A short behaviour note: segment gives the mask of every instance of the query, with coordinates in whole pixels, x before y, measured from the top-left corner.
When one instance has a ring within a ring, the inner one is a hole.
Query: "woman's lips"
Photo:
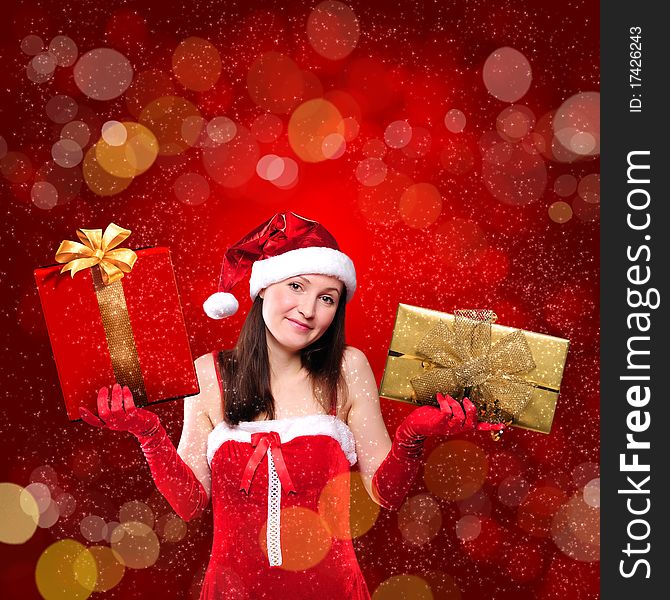
[[[291,323],[294,328],[299,331],[304,332],[311,330],[311,327],[303,325],[303,324],[292,319],[288,318],[287,320]]]

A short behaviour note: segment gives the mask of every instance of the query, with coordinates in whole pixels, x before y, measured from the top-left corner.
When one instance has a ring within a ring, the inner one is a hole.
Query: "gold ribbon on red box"
[[[117,248],[130,236],[131,231],[110,223],[103,233],[102,229],[78,229],[76,233],[81,243],[67,240],[62,241],[56,253],[55,259],[59,263],[65,263],[60,273],[70,272],[72,277],[78,272],[90,268],[116,381],[121,385],[126,385],[130,388],[137,406],[147,405],[147,396],[121,279],[131,271],[137,259],[137,253],[127,248]]]

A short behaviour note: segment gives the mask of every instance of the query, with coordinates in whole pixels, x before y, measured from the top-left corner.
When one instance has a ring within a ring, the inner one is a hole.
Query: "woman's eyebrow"
[[[325,291],[334,291],[340,294],[340,290],[338,288],[334,287],[329,287],[322,290]],[[311,281],[307,278],[303,276],[298,276],[298,279],[301,279],[305,281],[311,285]]]

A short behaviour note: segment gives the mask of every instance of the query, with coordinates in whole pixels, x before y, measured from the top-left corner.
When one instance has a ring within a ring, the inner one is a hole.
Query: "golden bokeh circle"
[[[153,133],[146,126],[133,122],[122,122],[127,132],[127,137],[125,143],[118,145],[111,145],[104,139],[100,139],[95,146],[96,150],[96,157],[98,165],[109,174],[115,177],[125,179],[132,178],[146,171],[154,162],[158,156],[159,144]]]
[[[371,499],[364,485],[359,472],[353,471],[336,475],[324,487],[319,499],[318,510],[324,522],[329,529],[332,536],[337,539],[348,539],[360,537],[369,531],[374,525],[380,513],[380,506]]]
[[[53,543],[44,550],[38,559],[35,570],[35,579],[39,592],[45,600],[78,600],[88,598],[95,589],[98,573],[96,560],[91,552],[83,545],[72,539],[65,539]]]
[[[327,527],[320,515],[307,508],[295,506],[281,510],[280,518],[281,526],[281,537],[282,569],[290,571],[301,571],[313,567],[323,560],[331,548],[332,539]],[[267,521],[260,530],[259,540],[262,550],[267,557]]]
[[[96,592],[106,592],[118,585],[122,579],[125,572],[125,568],[122,558],[111,548],[107,546],[91,546],[89,551],[96,561],[97,567],[97,578],[94,590]]]
[[[89,148],[82,163],[82,170],[85,182],[91,191],[97,195],[102,196],[111,196],[119,193],[127,188],[133,180],[133,178],[123,178],[114,176],[101,167],[96,156],[96,144]]]
[[[372,595],[372,600],[397,600],[401,599],[424,600],[433,600],[433,595],[429,584],[423,579],[415,575],[397,575],[389,578],[384,581],[377,587]]]
[[[345,127],[341,114],[335,105],[321,97],[302,103],[291,115],[288,126],[288,138],[292,149],[299,157],[308,162],[320,162],[330,158],[324,154],[324,141],[330,134],[338,134],[343,137],[345,132]]]
[[[142,111],[139,118],[140,123],[150,130],[157,139],[159,147],[158,154],[172,156],[179,154],[191,146],[190,142],[185,140],[182,132],[184,123],[189,119],[201,116],[200,112],[194,104],[183,98],[176,96],[164,96],[151,101]]]
[[[0,486],[0,509],[2,516],[0,523],[0,542],[8,544],[23,544],[32,537],[37,528],[40,516],[38,504],[34,497],[21,486],[8,482],[2,482]]]

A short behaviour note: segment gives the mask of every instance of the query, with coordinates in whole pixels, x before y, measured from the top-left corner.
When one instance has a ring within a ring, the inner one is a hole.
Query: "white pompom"
[[[236,313],[239,307],[239,304],[237,300],[232,294],[225,292],[217,292],[207,298],[203,305],[204,312],[211,318],[216,319],[222,319],[231,316]]]

